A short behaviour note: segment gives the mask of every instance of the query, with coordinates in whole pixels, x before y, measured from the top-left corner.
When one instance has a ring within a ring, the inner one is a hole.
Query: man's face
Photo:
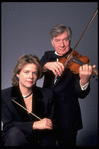
[[[58,54],[60,56],[64,55],[65,53],[69,51],[70,47],[70,41],[68,35],[68,34],[66,31],[64,32],[60,35],[58,35],[58,36],[53,38],[53,40],[51,40],[52,45],[55,49],[55,50]]]

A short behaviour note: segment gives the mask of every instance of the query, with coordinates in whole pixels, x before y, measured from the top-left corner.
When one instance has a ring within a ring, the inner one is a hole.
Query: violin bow
[[[27,109],[20,104],[14,100],[12,98],[12,101],[22,108],[28,112],[29,112]],[[36,115],[35,114],[31,112],[30,114],[37,118],[37,119],[41,120],[41,118]]]
[[[95,12],[89,22],[82,34],[79,39],[71,53],[67,56],[67,60],[65,61],[64,66],[66,66],[71,58],[72,58],[72,54],[76,48],[83,36],[90,25],[96,15],[98,11],[98,7]],[[98,74],[98,73],[94,67],[93,70],[94,71],[97,76]],[[52,89],[57,85],[55,84]],[[56,78],[57,80],[57,77]]]
[[[90,25],[96,15],[98,11],[98,7],[95,12],[89,22],[82,34],[79,39],[74,48],[69,56],[69,59],[76,48],[83,36]],[[68,62],[65,64],[66,65]]]

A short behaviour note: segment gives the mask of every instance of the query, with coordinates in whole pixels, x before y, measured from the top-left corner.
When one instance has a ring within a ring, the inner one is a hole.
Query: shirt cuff
[[[89,84],[89,82],[87,83],[83,86],[80,84],[80,86],[82,90],[86,90]]]

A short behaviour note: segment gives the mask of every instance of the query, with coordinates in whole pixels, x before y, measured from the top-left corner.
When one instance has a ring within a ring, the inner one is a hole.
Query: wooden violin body
[[[89,66],[90,62],[90,61],[87,56],[83,56],[79,54],[75,49],[72,53],[73,54],[71,54],[67,56],[62,57],[59,59],[59,63],[60,62],[66,67],[64,68],[68,68],[75,74],[79,73],[79,67],[85,64],[88,64]],[[95,69],[93,69],[93,74],[94,72],[97,76],[98,75],[98,71]]]

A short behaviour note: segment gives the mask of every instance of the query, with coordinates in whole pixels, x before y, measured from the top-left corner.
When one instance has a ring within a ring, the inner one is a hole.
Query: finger
[[[52,65],[51,69],[49,70],[53,70],[52,71],[57,78],[58,74],[60,77],[61,73],[59,69],[59,67],[57,63],[58,62],[54,62]]]
[[[64,65],[62,63],[58,62],[56,62],[56,66],[59,68],[61,68],[64,72]]]
[[[57,77],[58,76],[58,72],[54,69],[52,70],[55,76]]]
[[[96,68],[96,65],[93,65],[92,68]]]
[[[83,70],[86,71],[90,68],[89,67],[86,63],[84,66],[83,64]]]
[[[53,125],[51,124],[47,124],[46,127],[48,129],[53,129]]]
[[[46,129],[48,129],[52,130],[53,128],[52,121],[50,119],[46,118],[45,117],[46,125]]]
[[[90,69],[88,70],[92,70],[92,66],[90,64],[88,68]]]
[[[51,119],[46,118],[48,119],[46,119],[47,125],[52,126],[52,122]]]
[[[64,70],[64,65],[62,63],[58,62],[56,64],[56,71],[57,71],[59,76],[61,76]]]
[[[49,126],[46,126],[45,130],[46,129],[52,130],[53,128]]]
[[[46,120],[47,124],[52,124],[52,123],[51,119],[47,118]]]
[[[81,65],[79,68],[80,73],[83,69],[83,67]]]
[[[82,71],[88,71],[89,70],[89,66],[90,65],[86,64],[81,67],[82,69]]]
[[[57,73],[57,77],[58,75],[61,76],[62,72],[60,68],[56,67],[54,68],[56,75]]]
[[[92,73],[92,67],[93,66],[89,65],[89,75],[93,74]]]
[[[86,64],[84,65],[83,66],[83,70],[82,70],[84,75],[90,76],[92,73],[92,66],[90,65]]]
[[[64,70],[64,65],[62,63],[58,62],[57,63],[61,68],[63,72]]]
[[[56,67],[52,69],[52,71],[57,78],[58,75],[61,76],[61,74],[58,68]]]

